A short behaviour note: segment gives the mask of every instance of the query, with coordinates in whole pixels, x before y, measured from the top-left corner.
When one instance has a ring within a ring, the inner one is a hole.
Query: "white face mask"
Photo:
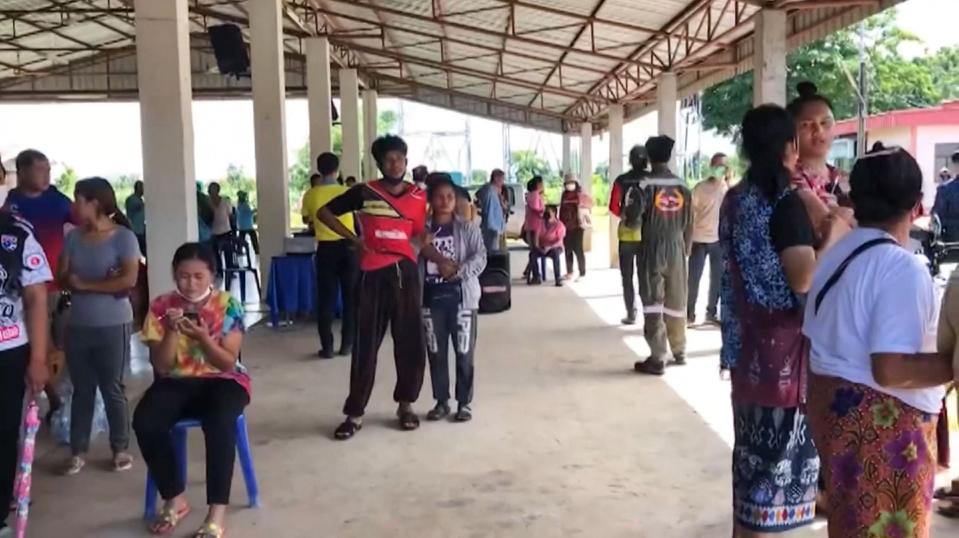
[[[568,184],[565,186],[565,190],[569,192],[575,191],[576,186],[574,185],[576,184]]]
[[[204,293],[197,297],[190,297],[184,294],[177,289],[176,292],[178,295],[187,301],[193,303],[199,303],[204,301],[212,295],[213,287],[209,287]]]

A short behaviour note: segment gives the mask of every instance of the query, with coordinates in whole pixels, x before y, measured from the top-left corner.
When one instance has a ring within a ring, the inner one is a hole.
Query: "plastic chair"
[[[259,302],[263,300],[263,296],[260,281],[259,271],[252,264],[252,260],[249,253],[249,247],[246,242],[236,237],[232,237],[229,241],[223,241],[224,247],[223,253],[224,257],[224,285],[225,289],[229,290],[234,278],[238,278],[240,287],[240,297],[242,302],[246,304],[246,274],[252,272],[257,289]],[[245,266],[240,264],[241,256],[245,256],[246,260]]]
[[[249,507],[254,508],[259,506],[258,487],[250,447],[246,424],[245,415],[241,414],[236,418],[237,450],[243,475],[247,490]],[[201,427],[201,420],[189,419],[178,422],[174,427],[172,431],[178,463],[178,471],[182,480],[186,484],[187,466],[187,429]],[[156,518],[156,508],[158,492],[153,479],[148,470],[146,480],[144,517],[147,521]]]

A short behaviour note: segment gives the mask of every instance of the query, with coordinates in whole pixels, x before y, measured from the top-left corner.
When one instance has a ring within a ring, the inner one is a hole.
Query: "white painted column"
[[[311,156],[311,167],[316,162],[316,158],[322,153],[332,151],[332,97],[330,71],[330,58],[329,45],[327,37],[315,37],[305,39],[307,82],[307,94],[310,124],[309,129]]]
[[[609,106],[608,115],[609,139],[609,164],[608,173],[611,193],[612,182],[623,173],[623,162],[624,158],[623,137],[624,108],[622,104],[614,104]],[[609,238],[609,261],[611,269],[618,267],[618,232],[619,218],[610,213]]]
[[[579,172],[580,184],[585,192],[592,194],[592,172],[593,168],[591,155],[592,133],[592,124],[588,121],[581,124],[580,133],[580,174]],[[592,234],[585,234],[584,239],[584,251],[588,252],[591,251],[592,241]]]
[[[787,13],[782,10],[763,9],[756,19],[754,37],[754,105],[772,103],[782,106],[786,106],[787,62]]]
[[[261,246],[261,277],[264,283],[268,281],[268,271],[272,257],[284,254],[284,240],[288,232],[289,217],[288,178],[285,121],[285,68],[284,64],[282,0],[246,0],[250,21],[252,81],[254,118],[254,132],[259,233]]]
[[[197,240],[197,219],[193,124],[188,7],[187,0],[160,2],[153,0],[135,0],[135,17],[142,151],[147,225],[148,265],[148,283],[151,297],[173,289],[169,265],[175,251],[182,243]]]
[[[362,151],[363,157],[363,171],[364,177],[369,178],[377,177],[379,173],[376,163],[371,151],[372,142],[376,139],[378,122],[377,91],[372,89],[365,89],[362,94],[363,100],[363,140],[364,142]]]
[[[666,135],[670,137],[674,140],[678,140],[678,85],[676,73],[665,72],[660,75],[657,88],[658,126],[659,135]],[[677,173],[677,165],[676,153],[674,150],[670,165],[670,169]]]
[[[564,132],[562,136],[562,152],[561,175],[572,172],[571,167],[571,136],[568,132]]]
[[[361,182],[377,178],[378,174],[368,177],[361,175],[361,144],[359,124],[359,95],[357,70],[353,69],[340,69],[339,74],[340,102],[341,103],[340,112],[342,132],[342,144],[341,169],[344,177],[353,176]]]

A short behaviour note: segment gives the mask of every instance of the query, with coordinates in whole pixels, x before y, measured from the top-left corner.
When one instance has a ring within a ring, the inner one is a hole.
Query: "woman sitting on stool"
[[[544,223],[537,235],[534,248],[538,262],[538,268],[534,266],[534,271],[542,275],[542,279],[546,280],[546,262],[547,258],[552,260],[556,287],[562,286],[561,268],[560,261],[564,251],[563,245],[567,231],[564,225],[557,216],[557,207],[551,205],[546,207],[544,214]]]
[[[213,251],[206,245],[186,243],[174,253],[173,268],[176,291],[153,300],[141,336],[149,348],[156,379],[136,408],[133,425],[142,454],[165,504],[150,529],[155,534],[169,534],[190,511],[184,492],[185,485],[178,472],[178,464],[171,430],[178,421],[192,418],[200,420],[206,442],[208,515],[202,527],[194,534],[194,538],[222,538],[224,531],[224,521],[230,493],[236,450],[236,420],[250,400],[250,379],[238,361],[244,330],[243,306],[227,292],[213,289],[213,281],[216,264]]]

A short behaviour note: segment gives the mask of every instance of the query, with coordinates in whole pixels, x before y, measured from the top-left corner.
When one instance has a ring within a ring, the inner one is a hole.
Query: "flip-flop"
[[[420,425],[419,417],[412,411],[404,411],[399,414],[399,421],[401,429],[405,431],[412,431],[418,429]]]
[[[176,527],[191,511],[190,505],[184,505],[178,510],[174,510],[168,507],[162,509],[154,521],[149,524],[149,529],[152,534],[164,536],[172,534]]]
[[[207,522],[193,535],[193,538],[225,538],[225,529],[217,524],[211,522]]]
[[[939,506],[936,511],[942,516],[951,519],[959,519],[959,505],[955,502],[948,506]]]
[[[942,487],[935,490],[934,495],[934,499],[941,500],[946,500],[955,502],[959,502],[959,493],[954,492],[952,488],[946,487]]]
[[[352,438],[358,431],[362,429],[362,424],[350,420],[346,420],[338,426],[334,433],[334,438],[337,440],[346,440]]]

